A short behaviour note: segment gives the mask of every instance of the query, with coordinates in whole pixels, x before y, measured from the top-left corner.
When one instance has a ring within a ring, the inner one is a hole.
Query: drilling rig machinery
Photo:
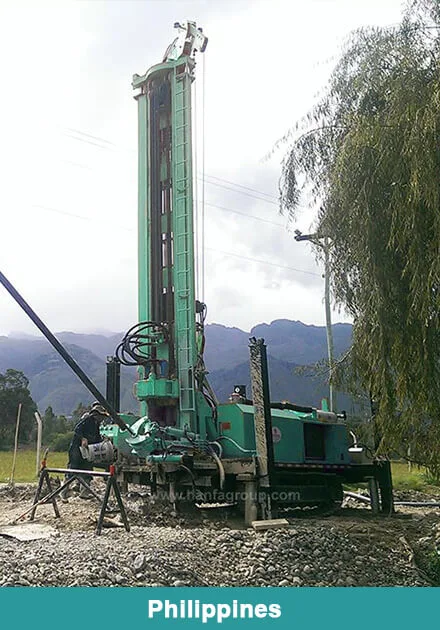
[[[172,502],[187,497],[196,502],[217,501],[229,496],[242,507],[247,523],[259,517],[268,518],[280,508],[296,506],[341,504],[342,482],[367,481],[380,488],[383,511],[392,509],[391,479],[388,461],[369,460],[362,449],[351,449],[349,433],[341,415],[308,407],[270,401],[266,349],[263,340],[250,339],[252,401],[239,386],[228,404],[219,404],[209,384],[203,358],[205,305],[196,299],[191,114],[191,86],[195,78],[195,55],[206,51],[207,39],[195,22],[175,23],[179,35],[168,48],[162,63],[154,66],[141,76],[135,74],[132,82],[138,105],[138,231],[139,323],[127,332],[116,353],[116,363],[138,366],[138,379],[134,391],[140,403],[141,417],[121,416],[134,435],[113,424],[104,430],[117,449],[119,478],[124,483],[134,482],[149,485],[154,493],[159,487],[167,492]]]
[[[179,35],[167,49],[162,63],[152,67],[142,76],[134,75],[133,82],[138,108],[138,291],[139,323],[130,329],[107,364],[107,397],[102,395],[79,366],[1,272],[0,281],[90,391],[109,412],[114,422],[102,428],[102,433],[111,440],[117,457],[115,466],[120,484],[134,483],[149,486],[153,494],[162,489],[176,506],[185,499],[194,503],[233,503],[243,510],[247,525],[257,518],[269,518],[280,510],[301,506],[332,506],[341,504],[343,483],[369,482],[373,508],[390,514],[393,510],[392,485],[389,461],[368,457],[364,447],[352,446],[344,415],[285,402],[277,403],[270,400],[266,347],[262,339],[251,338],[249,346],[252,400],[248,399],[244,387],[236,386],[229,402],[220,404],[209,384],[203,357],[206,305],[196,299],[193,190],[191,85],[195,79],[195,55],[206,51],[207,39],[195,22],[175,23]],[[119,412],[120,365],[136,365],[138,372],[135,392],[140,408],[139,416]]]

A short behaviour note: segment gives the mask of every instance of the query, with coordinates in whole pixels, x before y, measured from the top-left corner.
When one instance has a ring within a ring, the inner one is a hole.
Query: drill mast
[[[205,51],[207,39],[193,21],[174,25],[179,31],[178,36],[166,51],[163,63],[153,66],[142,76],[134,75],[132,83],[138,104],[138,234],[139,327],[134,333],[143,335],[142,352],[145,357],[144,365],[139,368],[139,380],[136,385],[136,394],[141,403],[141,413],[163,426],[172,426],[198,433],[200,429],[198,418],[196,397],[197,383],[196,367],[198,358],[196,331],[195,260],[194,241],[191,107],[191,84],[194,79],[195,53]]]

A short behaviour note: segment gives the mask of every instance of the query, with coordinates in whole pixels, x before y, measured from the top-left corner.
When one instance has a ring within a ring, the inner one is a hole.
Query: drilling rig
[[[139,379],[134,388],[140,404],[140,417],[121,415],[133,434],[114,425],[104,429],[118,451],[118,469],[121,482],[148,484],[154,493],[158,488],[166,491],[173,504],[191,496],[195,502],[217,502],[221,496],[230,497],[244,510],[246,522],[271,516],[282,508],[300,505],[337,505],[342,502],[342,482],[368,481],[381,494],[381,508],[388,512],[392,506],[390,462],[368,459],[364,449],[353,447],[343,415],[284,402],[274,403],[270,401],[266,348],[263,340],[250,339],[250,362],[252,399],[247,399],[244,387],[236,386],[229,403],[219,404],[209,384],[203,357],[206,305],[196,299],[193,192],[191,87],[195,77],[195,56],[206,51],[207,39],[195,22],[175,23],[179,35],[168,48],[161,63],[152,67],[142,76],[134,75],[133,81],[138,107],[138,229],[139,323],[127,332],[108,368],[109,381],[114,382],[114,369],[119,363],[137,366]]]
[[[369,482],[373,509],[389,514],[393,511],[392,485],[389,461],[368,456],[366,449],[353,443],[345,422],[345,415],[286,402],[271,402],[266,347],[262,339],[250,338],[251,399],[241,385],[234,386],[229,402],[220,404],[210,386],[204,360],[206,305],[197,299],[195,287],[195,241],[193,196],[194,182],[193,164],[191,87],[195,79],[196,55],[204,53],[208,40],[195,22],[175,23],[179,35],[167,49],[162,62],[152,67],[142,76],[135,74],[132,81],[138,108],[138,292],[139,322],[127,332],[115,353],[107,362],[107,390],[105,398],[1,272],[0,281],[16,300],[95,397],[106,407],[114,421],[101,430],[113,443],[118,481],[124,486],[130,483],[148,486],[152,494],[163,492],[176,507],[187,501],[197,505],[233,503],[242,511],[247,525],[258,519],[268,519],[288,509],[309,506],[335,507],[342,503],[343,483]],[[139,415],[119,412],[120,364],[136,366],[138,374],[135,390],[140,409]]]

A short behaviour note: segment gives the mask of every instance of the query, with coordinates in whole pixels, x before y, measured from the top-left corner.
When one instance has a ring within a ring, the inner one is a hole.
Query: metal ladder
[[[188,425],[191,430],[195,429],[196,410],[195,403],[194,367],[196,356],[195,314],[194,244],[192,205],[191,132],[191,81],[187,71],[178,75],[175,67],[173,75],[174,86],[173,115],[173,196],[175,303],[175,332],[178,373],[181,428]]]

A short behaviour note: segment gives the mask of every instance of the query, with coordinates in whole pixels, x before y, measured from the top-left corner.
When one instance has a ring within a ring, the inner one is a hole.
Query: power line
[[[196,177],[202,182],[241,194],[278,206],[279,204],[276,196],[220,177],[208,174],[203,177],[203,172],[201,177]],[[87,143],[105,150],[123,150],[135,154],[135,150],[122,147],[110,141],[98,136],[70,128],[66,128],[65,135],[72,139]],[[216,180],[216,182],[209,181],[207,178]],[[240,188],[245,190],[237,190],[234,188]],[[104,146],[98,142],[102,143],[109,146]],[[265,199],[261,197],[267,197],[270,199]],[[78,136],[86,136],[83,138]],[[229,186],[224,185],[229,183]],[[217,182],[224,182],[223,184]]]
[[[40,204],[33,204],[32,207],[52,212],[58,214],[87,221],[97,221],[101,223],[103,221],[99,218],[81,215],[56,208]],[[126,231],[134,232],[135,230],[134,228],[130,228],[113,223],[109,223],[106,219],[106,225],[113,225],[113,226]]]
[[[279,223],[274,222],[269,220],[242,212],[229,208],[208,202],[205,202],[205,205],[209,206],[225,211],[245,217],[251,219],[263,222],[280,228],[285,229],[285,226]]]
[[[227,207],[213,203],[205,201],[204,205],[228,212],[251,219],[255,220],[284,229],[286,226],[280,223],[251,214],[246,213],[238,210]],[[61,160],[66,164],[87,170],[96,171],[96,169],[83,164],[68,160]],[[197,207],[197,201],[195,198],[195,204]]]
[[[228,252],[221,250],[207,247],[206,249],[212,251],[225,255],[239,258],[250,261],[290,270],[297,272],[315,276],[318,277],[322,277],[321,274],[304,270],[299,269],[288,266],[282,265],[275,263],[241,255],[230,252]]]
[[[67,160],[64,159],[60,160],[64,163],[80,168],[93,171],[94,169],[91,167],[90,166],[75,162],[71,160]]]
[[[228,256],[235,257],[253,262],[290,270],[300,273],[321,277],[321,275],[316,273],[287,266],[263,260],[245,256],[213,248],[206,247],[207,250],[219,253]],[[32,207],[34,208],[46,210],[59,214],[88,221],[100,220],[92,217],[88,217],[65,211],[60,209],[38,204],[33,204]],[[132,232],[136,231],[132,228],[129,228],[125,226],[118,226],[116,227]]]
[[[247,196],[276,206],[280,206],[278,202],[263,198],[247,192],[243,190],[239,190],[222,184],[205,180],[208,184],[222,188],[227,190]],[[199,176],[197,179],[202,180]]]
[[[120,150],[116,146],[115,144],[112,148],[112,146],[105,146],[99,143],[87,138],[82,138],[77,136],[70,133],[64,132],[65,136],[75,140],[89,144],[95,146],[104,150],[112,151],[116,151]]]
[[[70,133],[68,134],[76,134],[85,136],[94,140],[96,140],[108,145],[110,145],[116,148],[120,148],[113,142],[105,139],[95,135],[85,132],[80,131],[72,128],[67,127],[64,129]]]
[[[215,176],[207,174],[206,177],[220,181],[253,192],[258,194],[261,195],[269,197],[274,200],[277,201],[277,197],[274,195],[246,186]]]
[[[93,218],[80,215],[59,209],[39,204],[33,204],[32,207],[35,208],[41,209],[59,214],[66,216],[68,216],[79,219],[88,221],[89,220],[93,220]]]
[[[205,78],[206,72],[205,59],[206,55],[203,55],[202,66],[202,189],[201,222],[201,300],[204,301],[205,283],[205,180],[205,105]]]

